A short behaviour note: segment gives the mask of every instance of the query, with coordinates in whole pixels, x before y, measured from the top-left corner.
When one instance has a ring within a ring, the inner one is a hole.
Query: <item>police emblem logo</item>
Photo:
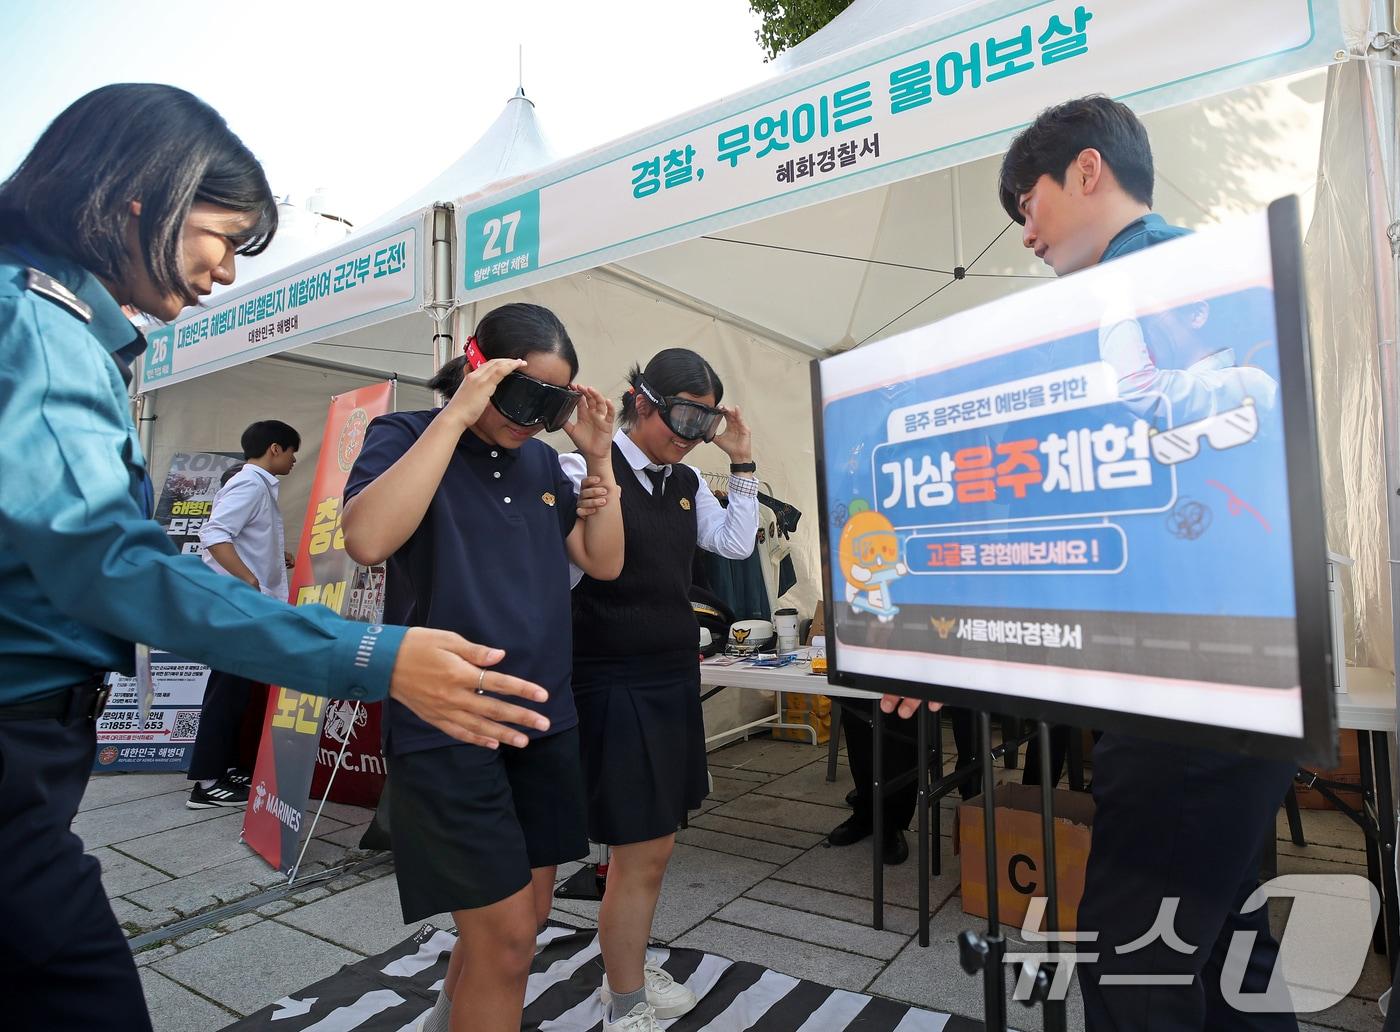
[[[935,617],[931,619],[931,624],[933,628],[938,634],[941,640],[947,640],[957,621],[952,618],[939,618]]]
[[[552,507],[556,505],[556,496],[551,492],[544,492],[541,497],[543,502],[547,505]]]
[[[736,643],[741,644],[747,641],[751,633],[751,629],[747,628],[741,628],[735,627],[732,631]]]
[[[689,498],[682,498],[679,503],[682,510],[690,511],[692,507],[692,504]]]

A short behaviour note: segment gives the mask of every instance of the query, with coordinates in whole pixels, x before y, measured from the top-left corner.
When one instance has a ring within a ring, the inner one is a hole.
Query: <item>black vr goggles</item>
[[[523,427],[542,425],[550,432],[561,430],[573,415],[582,396],[580,392],[541,381],[518,370],[506,376],[497,386],[491,398],[492,405],[509,421]],[[474,336],[468,340],[465,350],[468,367],[474,371],[487,361]]]
[[[689,441],[712,442],[724,414],[719,408],[704,405],[691,400],[674,396],[660,396],[643,379],[638,378],[637,387],[657,410],[663,422],[677,437]]]

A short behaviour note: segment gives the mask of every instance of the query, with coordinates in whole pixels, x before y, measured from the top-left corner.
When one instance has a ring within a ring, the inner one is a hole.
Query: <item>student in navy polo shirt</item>
[[[699,629],[688,597],[696,546],[738,560],[752,553],[757,531],[757,485],[750,432],[737,407],[720,407],[724,385],[704,358],[686,349],[668,349],[653,357],[644,371],[634,366],[622,405],[623,431],[615,435],[610,466],[620,489],[627,551],[622,576],[608,583],[585,575],[574,590],[574,691],[578,706],[591,838],[612,846],[606,890],[599,917],[600,945],[607,973],[602,988],[605,1032],[653,1032],[657,1020],[676,1017],[696,1006],[695,994],[645,959],[653,915],[677,830],[687,811],[699,806],[708,790],[697,656]],[[713,441],[731,460],[727,509],[721,506],[695,468],[682,462],[700,441]],[[574,482],[595,469],[578,456],[560,458]]]
[[[532,439],[542,428],[565,430],[579,450],[581,462],[606,492],[617,492],[610,457],[615,407],[595,389],[573,386],[578,360],[565,328],[548,309],[510,303],[487,314],[466,346],[466,355],[445,367],[432,385],[450,399],[442,409],[385,415],[373,421],[345,489],[344,530],[347,553],[365,565],[388,561],[386,615],[409,624],[487,633],[506,653],[496,669],[532,679],[550,693],[539,709],[551,723],[521,751],[455,742],[395,703],[386,708],[385,722],[396,873],[406,923],[451,911],[459,934],[441,995],[423,1027],[431,1031],[451,1028],[452,998],[470,1001],[473,1029],[518,1029],[536,934],[550,911],[556,865],[586,855],[577,724],[571,689],[570,563],[601,582],[618,577],[623,561],[623,514],[615,502],[577,523],[577,492],[551,447]]]

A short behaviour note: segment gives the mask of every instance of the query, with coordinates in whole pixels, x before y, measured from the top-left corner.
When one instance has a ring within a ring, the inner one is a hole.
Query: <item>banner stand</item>
[[[1006,942],[1000,928],[998,890],[998,861],[996,851],[995,808],[995,776],[991,750],[991,714],[980,710],[977,714],[979,733],[979,748],[982,776],[987,894],[987,930],[984,935],[971,930],[960,933],[958,940],[960,964],[969,975],[982,974],[984,995],[984,1027],[990,1032],[1007,1032],[1004,961]],[[1041,743],[1043,763],[1048,763],[1048,738]],[[1053,828],[1047,834],[1053,835]]]
[[[1050,991],[1055,982],[1058,968],[1055,958],[1060,950],[1058,895],[1053,804],[1054,788],[1051,772],[1051,738],[1049,724],[1042,720],[1037,725],[1041,790],[1042,846],[1044,859],[1046,895],[1045,938],[1046,959],[1036,965],[1032,993],[1028,1003],[1034,1003],[1038,997],[1044,1003],[1043,1032],[1067,1032],[1068,1026],[1064,993],[1051,995]]]
[[[336,776],[342,766],[343,758],[349,744],[350,735],[341,744],[335,765],[328,779],[325,792],[319,803],[297,858],[289,874],[287,883],[289,887],[295,882],[300,866],[313,839],[316,826],[327,802]],[[362,704],[356,700],[353,711],[354,717],[358,717]]]

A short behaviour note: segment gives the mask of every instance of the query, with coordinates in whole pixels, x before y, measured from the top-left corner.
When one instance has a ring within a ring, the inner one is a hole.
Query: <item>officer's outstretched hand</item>
[[[550,722],[543,715],[478,692],[479,685],[483,691],[542,702],[549,696],[541,686],[508,675],[484,671],[504,658],[504,651],[473,643],[452,632],[420,627],[408,629],[397,655],[390,685],[390,696],[410,708],[417,716],[450,736],[467,743],[494,749],[501,743],[523,748],[528,742],[526,735],[506,723],[547,731]]]
[[[920,699],[913,697],[905,697],[893,694],[884,694],[880,701],[880,709],[887,714],[897,711],[901,718],[907,719],[913,716],[919,707]],[[942,708],[942,703],[933,701],[927,703],[929,711],[937,711]]]

